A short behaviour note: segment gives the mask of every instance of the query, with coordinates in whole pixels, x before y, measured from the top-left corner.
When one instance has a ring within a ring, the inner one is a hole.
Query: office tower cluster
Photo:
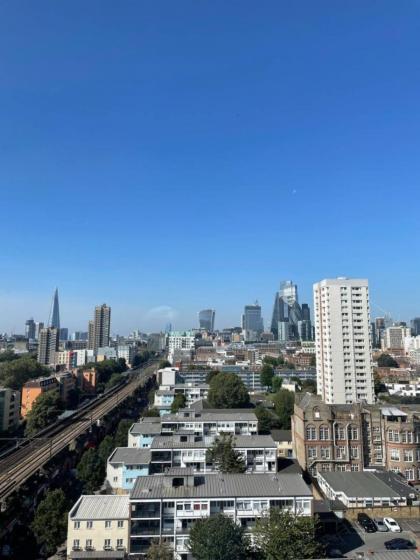
[[[291,281],[283,281],[280,285],[280,290],[276,293],[275,298],[272,316],[271,329],[274,339],[280,342],[286,342],[294,340],[299,340],[308,341],[313,339],[309,305],[305,303],[299,305],[298,294],[298,287]]]

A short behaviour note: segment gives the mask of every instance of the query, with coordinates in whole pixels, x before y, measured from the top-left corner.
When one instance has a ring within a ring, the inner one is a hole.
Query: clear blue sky
[[[243,305],[259,298],[266,320],[270,316],[273,296],[281,279],[292,279],[299,284],[302,299],[312,303],[312,282],[340,275],[369,277],[373,302],[404,320],[420,313],[420,151],[420,3],[416,0],[283,1],[213,0],[110,1],[104,0],[1,0],[0,5],[0,191],[1,195],[0,330],[22,331],[25,317],[46,320],[54,287],[59,286],[63,326],[84,329],[94,305],[105,301],[113,307],[113,330],[123,332],[138,327],[147,330],[163,327],[169,315],[178,329],[194,325],[199,308],[215,307],[217,327],[238,324]],[[373,316],[381,312],[372,304]]]

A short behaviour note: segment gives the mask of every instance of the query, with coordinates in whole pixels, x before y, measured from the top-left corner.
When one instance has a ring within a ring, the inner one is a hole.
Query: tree
[[[267,364],[265,364],[262,369],[260,375],[261,386],[271,388],[273,380],[274,374],[274,370],[272,366]]]
[[[237,375],[230,373],[225,373],[221,372],[211,380],[207,400],[211,407],[218,408],[244,408],[248,406],[250,401],[248,392],[245,386],[241,380]]]
[[[235,523],[232,519],[221,514],[203,519],[198,519],[191,528],[187,545],[193,556],[197,560],[243,560],[247,557],[248,547],[248,541],[244,533],[244,529]]]
[[[315,394],[316,394],[317,390],[317,385],[316,380],[311,379],[307,379],[300,382],[300,390],[303,392],[309,392]]]
[[[206,458],[208,462],[213,464],[221,473],[244,473],[246,469],[245,461],[243,457],[234,447],[234,440],[232,434],[222,433],[220,437],[217,437],[207,451]]]
[[[62,489],[48,490],[45,496],[36,509],[31,528],[36,538],[38,543],[44,547],[48,555],[53,555],[56,551],[57,547],[65,541],[67,532],[67,520],[68,504],[64,493]]]
[[[212,370],[210,371],[209,371],[206,377],[206,383],[209,384],[215,376],[219,374],[221,372],[218,370]]]
[[[163,369],[169,367],[170,367],[173,365],[166,359],[159,361],[159,369]]]
[[[107,462],[108,457],[109,457],[116,446],[115,445],[113,436],[107,435],[102,441],[99,446],[98,449],[98,454],[100,458],[104,465],[105,466]]]
[[[153,407],[146,409],[143,413],[143,417],[159,417],[160,415],[158,409],[154,407]]]
[[[148,549],[146,556],[146,560],[173,560],[174,555],[173,551],[167,543],[163,542],[159,543],[159,541],[153,541]]]
[[[184,408],[186,405],[186,399],[185,394],[181,393],[177,393],[175,396],[171,406],[171,413],[177,413],[180,408]]]
[[[98,452],[91,448],[84,452],[78,465],[77,466],[77,478],[83,482],[85,491],[90,494],[99,488],[103,483],[105,476],[105,469],[104,464]]]
[[[33,356],[25,356],[17,359],[6,361],[0,364],[0,385],[9,388],[16,390],[21,390],[23,384],[32,379],[50,374],[50,370],[38,363]]]
[[[283,382],[283,378],[281,377],[275,376],[272,381],[272,391],[276,393],[277,392],[280,390]]]
[[[388,354],[387,353],[383,353],[378,357],[377,364],[378,362],[378,367],[383,367],[398,368],[399,366],[398,362]]]
[[[296,516],[288,511],[275,508],[270,510],[268,514],[258,519],[254,530],[254,541],[257,548],[262,551],[264,560],[297,560],[315,558],[321,558],[323,554],[322,547],[316,539],[316,523],[312,517]]]
[[[259,434],[270,434],[271,429],[279,427],[279,419],[269,410],[265,407],[259,403],[254,410],[258,420],[258,430]]]
[[[106,384],[106,389],[111,388],[121,383],[122,378],[120,373],[113,373],[110,377]]]
[[[122,419],[119,423],[117,429],[115,433],[114,442],[115,447],[126,447],[128,444],[128,432],[131,427],[133,423],[131,420],[126,419]]]
[[[63,404],[60,398],[58,391],[52,390],[38,396],[34,402],[31,409],[26,416],[27,421],[25,431],[25,435],[31,437],[35,435],[39,431],[46,427],[55,421],[61,413],[63,409]]]
[[[280,389],[273,397],[274,408],[277,415],[279,419],[280,428],[285,429],[291,429],[291,417],[294,411],[294,393],[285,389]]]

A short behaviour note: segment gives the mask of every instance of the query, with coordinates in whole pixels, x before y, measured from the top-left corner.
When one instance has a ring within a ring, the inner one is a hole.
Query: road
[[[40,440],[32,441],[30,445],[18,449],[0,461],[0,501],[2,501],[23,483],[34,474],[54,456],[64,449],[74,440],[89,429],[93,423],[102,418],[140,387],[153,375],[157,365],[152,364],[138,371],[137,375],[128,383],[107,398],[105,397],[95,402],[93,406],[84,412],[81,419],[77,419],[74,424],[66,425],[51,437],[46,437]]]

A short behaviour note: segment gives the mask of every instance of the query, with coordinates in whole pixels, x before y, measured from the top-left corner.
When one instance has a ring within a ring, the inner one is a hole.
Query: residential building
[[[107,346],[103,347],[98,347],[96,350],[96,361],[100,362],[106,360],[117,360],[117,349],[113,347]]]
[[[59,332],[57,328],[50,327],[41,329],[39,334],[38,345],[38,354],[37,358],[39,363],[47,366],[55,364],[56,354],[59,348]]]
[[[98,381],[98,377],[97,372],[95,367],[91,367],[93,368],[82,370],[78,370],[77,375],[77,379],[79,388],[84,392],[94,394],[96,391],[96,386]]]
[[[150,448],[150,447],[155,436],[160,435],[162,430],[160,417],[142,417],[139,422],[133,424],[130,428],[128,434],[128,447],[143,449]]]
[[[273,429],[271,432],[271,436],[273,440],[277,446],[277,456],[280,458],[289,459],[293,458],[293,445],[292,434],[291,430]]]
[[[147,476],[150,472],[150,466],[151,454],[150,449],[146,448],[122,447],[117,447],[112,453],[107,462],[107,469],[106,480],[109,487],[116,493],[126,493],[133,488],[136,478],[140,476]]]
[[[211,309],[204,309],[206,310],[201,310],[198,315],[199,315],[199,328],[207,331],[208,332],[214,332],[215,314],[215,310]]]
[[[178,384],[165,385],[161,384],[159,390],[155,391],[154,400],[154,405],[159,411],[161,416],[170,413],[172,404],[177,394],[181,394],[184,395],[186,400],[185,405],[187,407],[196,402],[207,397],[209,386],[208,384],[194,384],[190,383],[186,384]]]
[[[264,329],[263,326],[263,320],[261,316],[261,307],[256,301],[254,305],[246,305],[244,308],[244,312],[242,316],[242,328],[243,334],[245,341],[258,341]]]
[[[318,475],[318,483],[322,491],[326,498],[333,501],[337,500],[341,501],[346,508],[372,508],[387,507],[398,508],[407,506],[411,499],[415,494],[412,487],[405,482],[398,476],[393,473],[377,472],[323,472]]]
[[[359,472],[365,469],[384,469],[401,474],[408,481],[415,484],[420,482],[420,405],[406,405],[385,407],[380,405],[366,405],[362,403],[355,403],[348,405],[330,405],[322,402],[320,396],[307,393],[295,405],[292,421],[292,436],[295,456],[303,470],[307,470],[312,476],[317,477],[320,472],[343,471]]]
[[[148,335],[147,344],[147,350],[157,352],[161,352],[165,349],[166,345],[166,337],[165,333],[152,333]]]
[[[192,469],[171,468],[164,474],[149,476],[138,478],[130,495],[130,557],[137,555],[145,555],[152,541],[157,538],[165,541],[174,549],[176,559],[192,559],[187,547],[189,530],[197,519],[207,518],[220,513],[227,515],[249,532],[255,524],[256,520],[270,509],[275,507],[288,510],[298,515],[311,516],[313,509],[313,499],[311,491],[299,474],[203,474],[195,475]]]
[[[174,362],[174,357],[177,353],[180,354],[184,353],[190,356],[195,347],[195,334],[191,331],[171,331],[168,336],[168,357],[169,361]]]
[[[34,402],[40,395],[48,391],[58,389],[58,379],[54,376],[50,376],[48,377],[42,377],[28,381],[22,386],[21,405],[21,415],[24,419],[28,413],[32,408]]]
[[[96,352],[99,348],[108,347],[110,338],[111,312],[111,308],[104,303],[104,304],[95,307],[94,316],[94,320],[89,322],[88,337],[88,348],[92,349]]]
[[[35,340],[39,340],[40,333],[41,331],[44,327],[44,323],[42,322],[36,322],[35,325]]]
[[[36,328],[36,324],[33,318],[26,320],[25,327],[25,337],[29,340],[31,340],[35,339]]]
[[[76,387],[76,378],[69,372],[65,372],[61,373],[56,373],[55,376],[57,380],[59,393],[61,400],[65,403],[69,398],[70,394]]]
[[[315,340],[316,346],[317,389],[324,402],[330,404],[341,404],[357,402],[374,403],[374,389],[372,363],[372,351],[370,339],[369,295],[368,280],[360,279],[337,278],[324,280],[314,285]]]
[[[80,560],[88,558],[93,558],[115,560],[125,558],[129,545],[129,497],[125,495],[82,495],[77,501],[68,514],[67,545],[67,558],[73,560]]]
[[[118,345],[117,348],[117,355],[118,359],[125,359],[127,366],[131,366],[132,363],[135,355],[136,355],[136,348],[134,345],[130,344],[127,344],[123,345]]]
[[[9,388],[0,387],[0,432],[5,432],[9,430],[12,430],[19,425],[20,413],[20,404],[21,396],[20,392]]]
[[[411,329],[407,327],[398,325],[386,328],[383,339],[382,344],[383,349],[391,350],[404,349],[404,344],[405,338],[411,336]]]
[[[81,351],[66,350],[62,351],[56,352],[55,357],[55,365],[61,368],[71,369],[76,367],[83,364],[77,364],[77,356],[76,352],[80,352]]]

